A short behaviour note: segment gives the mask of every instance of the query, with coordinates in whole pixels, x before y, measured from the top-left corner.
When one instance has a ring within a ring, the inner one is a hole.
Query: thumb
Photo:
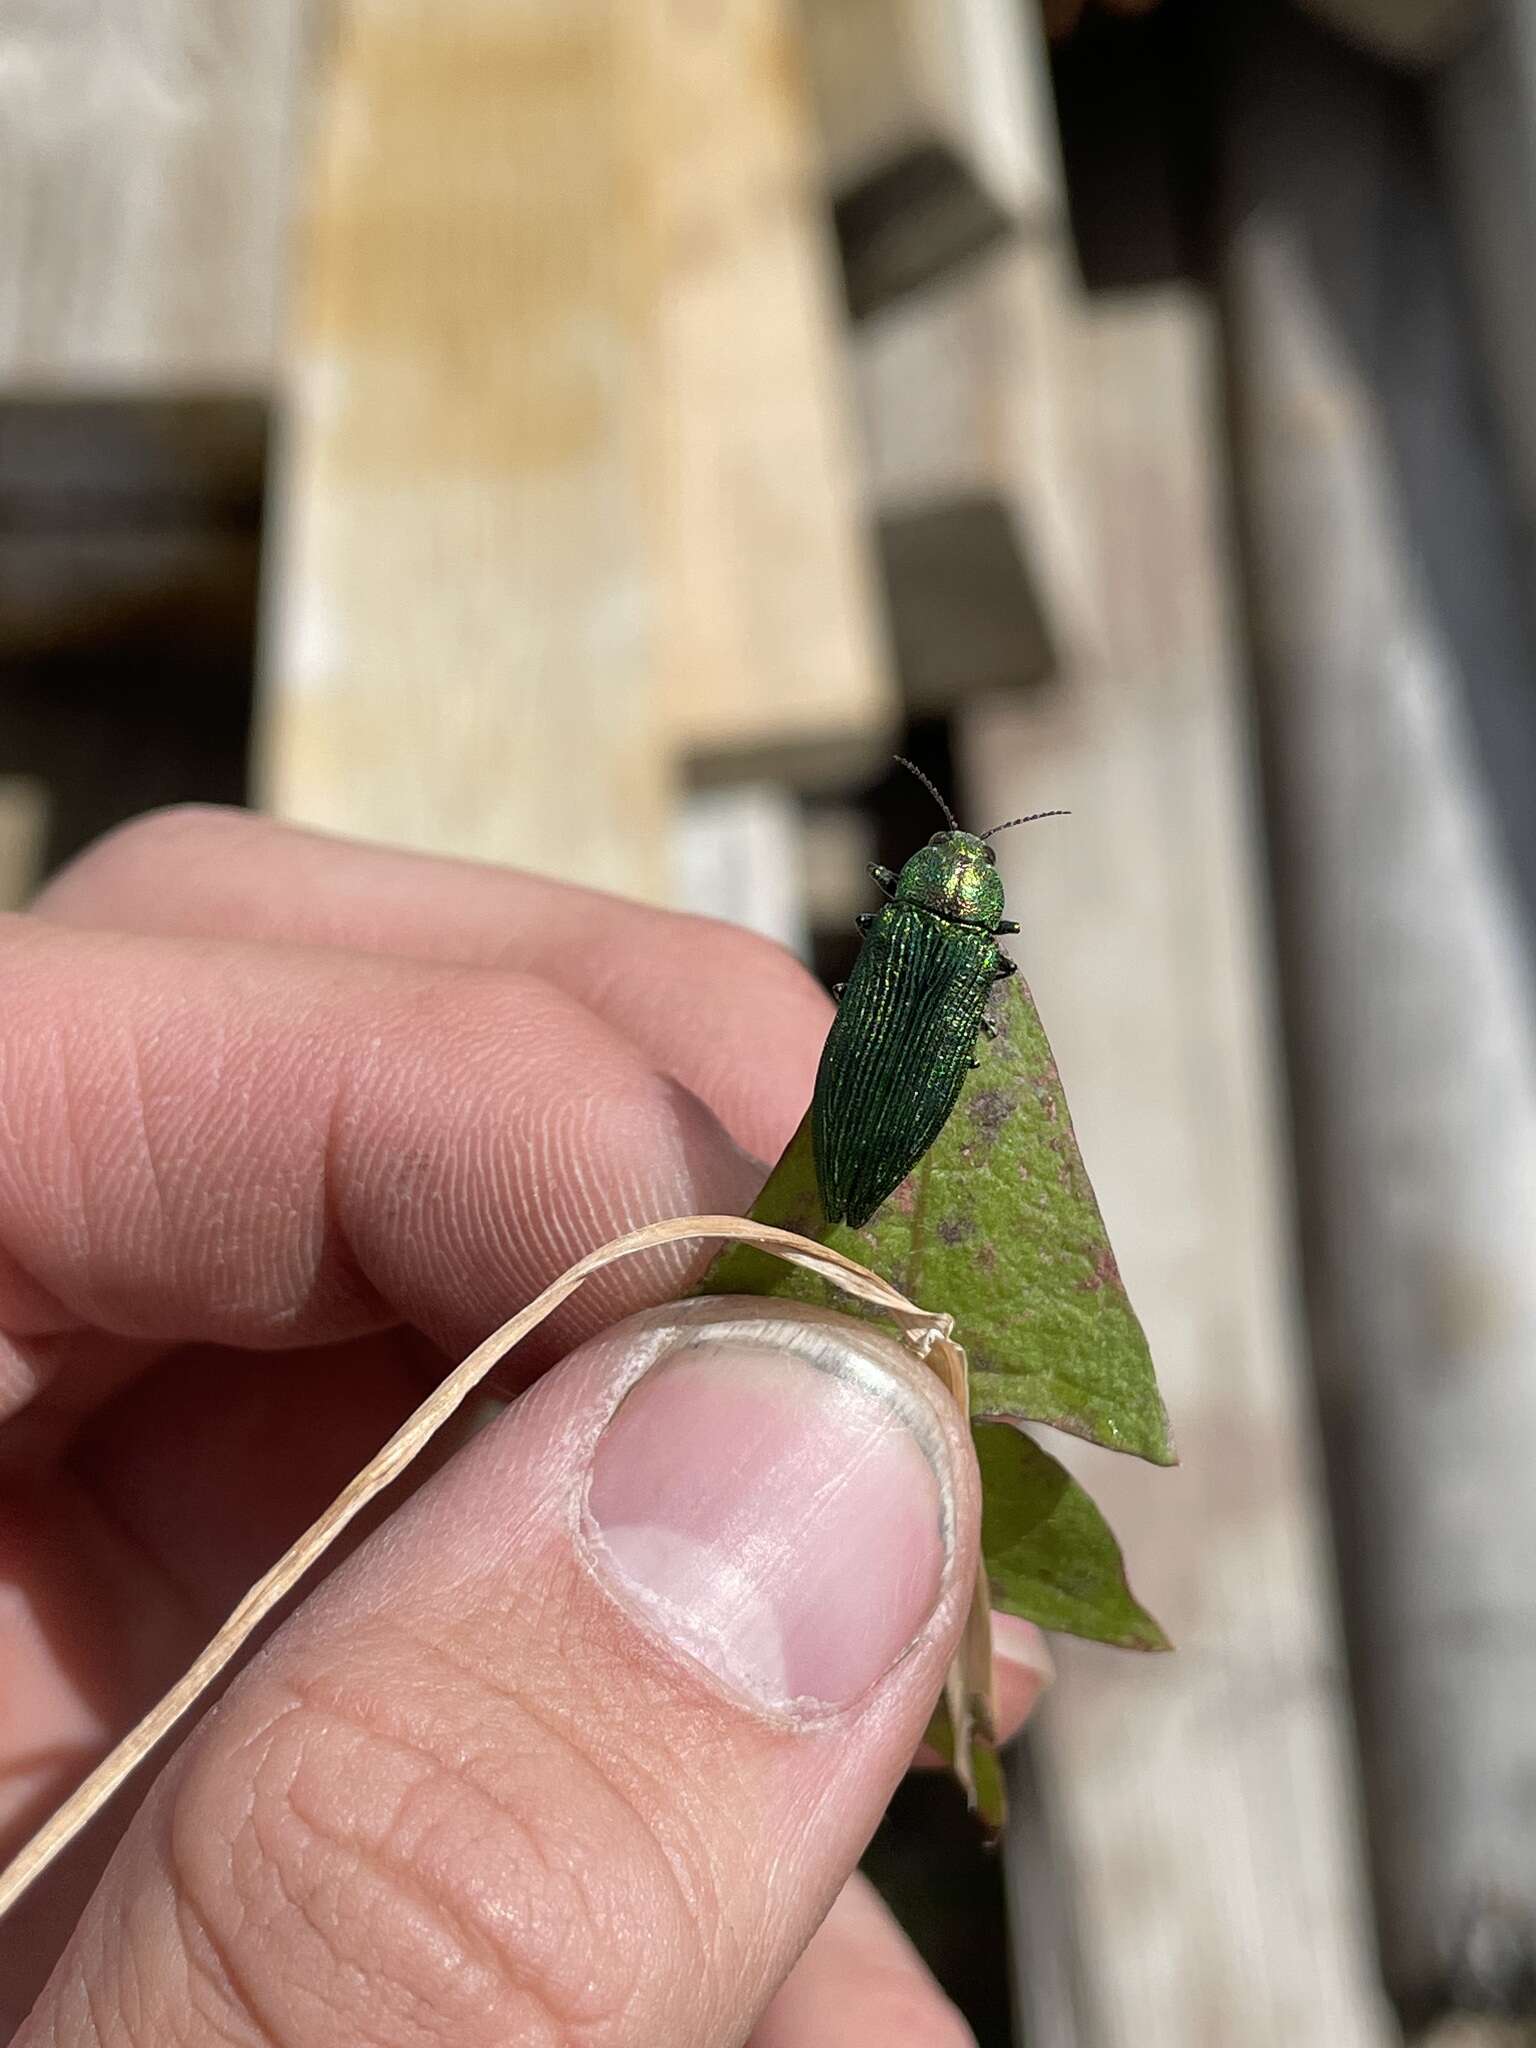
[[[602,2048],[723,2048],[743,2040],[847,1877],[920,1737],[960,1629],[976,1562],[977,1490],[964,1423],[934,1378],[881,1332],[792,1304],[713,1299],[645,1313],[588,1344],[479,1436],[312,1597],[211,1714],[151,1792],[20,2042],[84,2048],[103,2012],[123,2018],[115,2039],[327,2048],[329,2043],[602,2044]]]

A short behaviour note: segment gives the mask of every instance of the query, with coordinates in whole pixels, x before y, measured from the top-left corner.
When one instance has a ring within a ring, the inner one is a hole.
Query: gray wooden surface
[[[201,0],[201,5],[101,6],[94,0],[12,0],[0,13],[0,373],[9,387],[242,387],[265,384],[270,374],[290,191],[299,162],[295,110],[302,32],[315,0]]]
[[[1243,717],[1242,670],[1221,487],[1220,419],[1211,310],[1190,287],[1085,300],[1063,252],[1046,261],[1026,250],[995,269],[995,419],[1015,473],[1045,592],[1060,591],[1067,661],[1051,689],[996,698],[967,714],[965,782],[979,816],[1067,804],[1074,815],[998,841],[1011,906],[1024,928],[1014,947],[1039,999],[1123,1271],[1156,1355],[1183,1463],[1171,1473],[1053,1439],[1109,1513],[1138,1589],[1178,1642],[1174,1656],[1144,1660],[1065,1640],[1058,1644],[1060,1677],[1038,1729],[1080,1954],[1078,2009],[1033,2012],[1037,2048],[1381,2047],[1394,2037],[1373,1976],[1344,1682],[1294,1268],[1268,938],[1259,868],[1258,799]],[[1095,631],[1072,628],[1081,604]]]
[[[1529,2006],[1536,1993],[1536,1619],[1530,1564],[1536,1542],[1536,990],[1515,850],[1530,821],[1533,662],[1519,590],[1524,574],[1484,426],[1452,260],[1413,117],[1389,82],[1275,12],[1227,81],[1226,208],[1222,274],[1274,821],[1314,1332],[1352,1637],[1383,1947],[1391,1983],[1407,2008]]]
[[[1480,28],[1488,13],[1487,0],[1300,0],[1312,13],[1356,39],[1363,48],[1394,61],[1430,68],[1444,61]]]
[[[930,283],[999,239],[1050,222],[1059,200],[1051,125],[1040,115],[1049,101],[1036,16],[1017,0],[799,0],[809,69],[825,143],[826,176],[835,211],[849,306],[860,317]]]

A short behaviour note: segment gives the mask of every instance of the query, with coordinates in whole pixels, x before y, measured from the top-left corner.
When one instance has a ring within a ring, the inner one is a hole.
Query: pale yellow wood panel
[[[280,293],[306,0],[165,0],[153,6],[102,6],[95,0],[49,0],[0,12],[0,378],[27,388],[238,386],[266,383]]]
[[[290,379],[290,419],[274,498],[278,554],[266,647],[260,778],[265,799],[285,817],[417,847],[505,861],[656,899],[665,894],[669,771],[655,687],[655,576],[647,529],[653,485],[654,293],[651,55],[641,11],[584,0],[346,0],[320,95]]]
[[[799,781],[834,783],[865,771],[887,747],[895,717],[862,506],[856,486],[840,308],[795,18],[788,0],[656,0],[656,58],[660,115],[658,153],[663,259],[660,289],[661,497],[665,697],[669,730],[681,750],[730,775],[779,770]]]
[[[1380,2047],[1393,2037],[1374,1978],[1343,1672],[1293,1267],[1266,924],[1219,476],[1218,404],[1208,311],[1182,287],[1085,303],[1062,258],[1027,252],[993,274],[990,319],[1012,332],[1013,377],[995,387],[997,432],[1017,475],[1027,525],[1052,539],[1042,561],[1068,564],[1068,602],[1089,596],[1097,631],[1050,691],[996,700],[967,719],[963,752],[978,816],[1070,805],[1072,820],[1019,830],[998,842],[1021,959],[1052,1037],[1113,1238],[1156,1355],[1184,1464],[1172,1473],[1051,1439],[1100,1500],[1125,1543],[1135,1584],[1179,1644],[1175,1656],[1144,1660],[1066,1641],[1040,1735],[1061,1827],[1096,2048]]]

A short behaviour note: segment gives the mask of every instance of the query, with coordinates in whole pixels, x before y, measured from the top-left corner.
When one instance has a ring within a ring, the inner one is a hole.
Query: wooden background
[[[948,783],[966,816],[1070,805],[1071,828],[1002,841],[1010,904],[1127,1278],[1153,1341],[1184,1457],[1173,1476],[1078,1452],[1180,1654],[1151,1666],[1076,1644],[1016,1770],[1005,1862],[1018,2036],[1039,2048],[1344,2048],[1525,2041],[1536,2000],[1536,1007],[1529,948],[1536,889],[1536,352],[1536,0],[1256,0],[1049,8],[1001,0],[170,0],[151,10],[0,0],[0,897],[10,903],[103,825],[157,801],[239,798],[354,834],[518,864],[755,924],[837,973],[868,857],[898,860],[928,819],[888,762],[898,741]],[[912,1909],[984,2042],[1001,2044],[998,1866],[888,1830],[875,1854],[898,1891],[965,1896],[968,1925]]]

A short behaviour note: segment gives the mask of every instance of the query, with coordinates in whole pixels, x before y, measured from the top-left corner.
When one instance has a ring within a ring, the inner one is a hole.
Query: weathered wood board
[[[1355,1666],[1385,1964],[1394,1990],[1412,2017],[1450,2006],[1530,2011],[1536,1986],[1536,1612],[1530,1566],[1536,1547],[1536,977],[1532,956],[1532,782],[1536,769],[1527,561],[1504,500],[1505,468],[1491,455],[1455,262],[1412,118],[1384,80],[1279,15],[1229,83],[1222,268],[1279,878],[1309,1279]]]
[[[801,0],[811,72],[823,133],[850,308],[859,317],[930,282],[1003,236],[1053,221],[1060,198],[1040,41],[1014,0]]]
[[[774,774],[797,783],[847,786],[889,750],[896,714],[863,509],[856,491],[840,298],[820,176],[821,163],[790,0],[646,0],[637,13],[653,12],[654,142],[659,215],[657,480],[654,500],[659,537],[660,661],[666,731],[695,771],[739,781]]]
[[[1015,947],[1058,1051],[1082,1142],[1131,1291],[1150,1333],[1184,1462],[1174,1473],[1066,1447],[1126,1544],[1135,1584],[1177,1640],[1176,1655],[1146,1662],[1067,1642],[1040,1730],[1077,1936],[1084,2008],[1031,2014],[1041,2048],[1226,2048],[1229,2043],[1379,2048],[1394,2036],[1373,1975],[1342,1665],[1294,1275],[1254,782],[1247,748],[1217,439],[1218,403],[1210,312],[1185,286],[1085,302],[1064,253],[1021,252],[995,268],[993,316],[1010,334],[994,417],[1042,552],[1042,588],[1085,597],[1098,628],[1050,690],[991,700],[964,721],[966,784],[979,815],[1067,804],[1074,817],[998,841],[1011,907],[1024,926]]]
[[[320,87],[296,304],[287,360],[289,418],[275,485],[276,563],[266,647],[259,795],[283,816],[434,850],[497,859],[656,899],[666,896],[670,757],[655,680],[656,576],[647,525],[656,469],[646,394],[654,387],[657,254],[650,156],[655,64],[641,11],[549,0],[346,0]]]
[[[84,0],[51,0],[43,7],[11,7],[0,15],[0,380],[12,389],[237,388],[263,386],[270,375],[297,138],[295,113],[309,0],[218,1],[107,9]]]

